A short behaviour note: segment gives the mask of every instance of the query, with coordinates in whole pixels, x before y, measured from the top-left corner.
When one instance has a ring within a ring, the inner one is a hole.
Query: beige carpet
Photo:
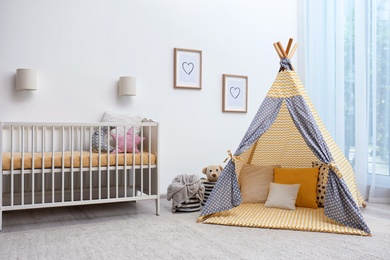
[[[364,216],[373,233],[372,237],[311,232],[241,227],[233,227],[196,223],[199,212],[194,213],[165,213],[160,216],[151,215],[143,218],[106,219],[85,220],[85,223],[70,224],[65,226],[56,226],[45,228],[5,232],[0,232],[0,259],[355,259],[388,259],[389,255],[390,235],[390,219],[385,219],[380,216]]]

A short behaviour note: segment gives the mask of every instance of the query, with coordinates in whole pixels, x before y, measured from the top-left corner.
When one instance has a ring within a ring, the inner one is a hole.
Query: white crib
[[[5,211],[65,206],[144,200],[156,200],[156,214],[159,215],[160,207],[158,167],[158,123],[151,120],[144,119],[141,123],[122,123],[110,122],[88,123],[47,123],[25,122],[0,122],[0,163],[0,224],[0,230],[2,226],[2,213]],[[128,148],[122,153],[118,153],[118,136],[139,128],[139,137],[142,141],[137,147],[135,133],[128,139],[123,137],[124,147]],[[110,133],[104,142],[99,144],[97,149],[92,147],[92,137],[94,133],[98,140],[103,140],[102,128],[111,129]],[[104,146],[117,150],[112,153],[110,149],[101,151]]]

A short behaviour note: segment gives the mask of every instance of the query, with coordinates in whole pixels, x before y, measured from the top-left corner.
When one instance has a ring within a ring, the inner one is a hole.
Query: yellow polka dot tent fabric
[[[268,227],[265,223],[272,220],[274,215],[259,216],[249,217],[247,207],[240,206],[242,200],[237,179],[244,164],[267,165],[273,165],[277,164],[283,167],[311,167],[313,161],[319,161],[329,166],[329,172],[327,178],[325,202],[325,207],[316,213],[342,226],[349,227],[341,230],[359,229],[363,234],[370,234],[370,230],[361,213],[359,207],[363,205],[364,201],[357,187],[353,169],[324,126],[298,77],[297,73],[292,70],[283,70],[278,73],[276,78],[232,158],[226,165],[206,203],[203,208],[199,221],[207,219],[206,223],[214,222],[218,223],[222,215],[226,218],[224,211],[230,212],[232,208],[235,215],[240,215],[239,219],[250,219],[245,222],[247,226]],[[289,215],[281,222],[291,221],[299,223],[306,215],[300,213],[296,215]],[[307,224],[307,227],[291,228],[292,229],[321,231],[317,228],[310,228],[311,224]],[[279,224],[274,227],[287,228],[294,225]],[[228,225],[243,225],[232,220]],[[328,230],[334,230],[333,226]]]

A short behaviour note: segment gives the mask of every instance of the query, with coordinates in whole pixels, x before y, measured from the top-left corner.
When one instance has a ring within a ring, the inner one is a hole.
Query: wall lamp
[[[125,76],[121,76],[119,80],[119,95],[122,96],[136,96],[136,79],[135,77]]]
[[[21,68],[16,70],[16,90],[37,90],[37,80],[36,71],[32,69],[29,69]]]

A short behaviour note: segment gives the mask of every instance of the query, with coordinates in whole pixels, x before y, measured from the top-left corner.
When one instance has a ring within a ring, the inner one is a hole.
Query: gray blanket
[[[169,202],[172,198],[172,212],[176,212],[176,208],[180,208],[182,205],[182,203],[188,203],[190,198],[194,197],[202,201],[204,197],[204,191],[205,189],[201,182],[201,179],[196,175],[190,175],[182,174],[184,175],[179,175],[174,178],[172,182],[168,187],[167,192],[167,199]]]

